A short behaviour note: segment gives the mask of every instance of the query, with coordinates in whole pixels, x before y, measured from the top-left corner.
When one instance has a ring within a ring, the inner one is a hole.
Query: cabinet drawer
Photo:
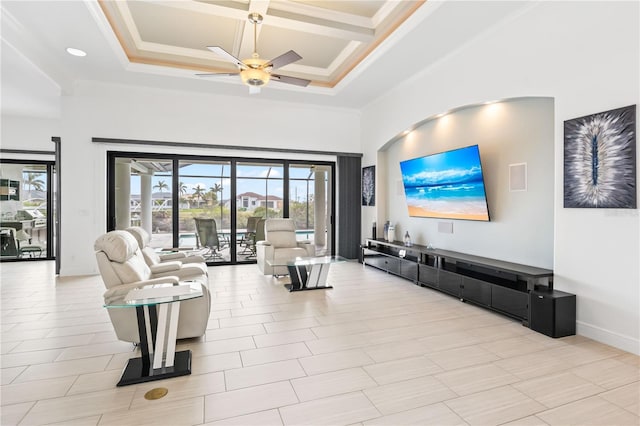
[[[373,257],[365,258],[365,263],[372,266],[385,270],[387,270],[388,259],[390,259],[386,256],[380,255]]]
[[[365,263],[395,274],[400,274],[400,261],[399,259],[381,255],[382,256],[367,258],[365,259]]]
[[[496,309],[515,316],[522,319],[528,319],[528,305],[529,297],[527,293],[496,285],[493,287],[491,297],[491,306]]]
[[[438,272],[436,268],[421,264],[419,266],[419,273],[418,280],[423,283],[432,285],[436,285],[438,281]]]
[[[461,297],[466,300],[473,301],[487,306],[491,306],[491,296],[492,284],[476,279],[467,277],[463,277],[462,284],[462,293]]]
[[[418,277],[418,265],[417,263],[405,260],[400,260],[400,275],[405,278],[415,282]]]
[[[396,258],[392,258],[390,257],[385,259],[385,269],[389,272],[396,274],[400,274],[401,270],[401,263],[402,261]]]
[[[454,295],[458,297],[460,296],[462,281],[462,276],[457,274],[441,270],[438,270],[438,288],[443,291]]]
[[[368,255],[364,257],[364,263],[367,265],[373,266],[379,268],[383,268],[384,264],[384,256],[378,255]]]

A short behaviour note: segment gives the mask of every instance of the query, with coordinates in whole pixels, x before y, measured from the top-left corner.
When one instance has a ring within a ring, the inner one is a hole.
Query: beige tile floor
[[[408,425],[498,425],[639,425],[640,357],[578,336],[555,340],[531,331],[514,321],[357,263],[334,264],[329,277],[335,289],[294,293],[287,292],[282,285],[285,281],[259,275],[256,265],[209,267],[213,305],[207,333],[202,338],[179,342],[179,349],[193,350],[193,370],[190,376],[118,388],[114,385],[128,359],[137,355],[131,344],[117,341],[102,302],[103,284],[98,276],[54,279],[52,262],[1,263],[1,425],[63,424],[68,425],[296,425]],[[153,401],[144,400],[145,392],[160,385],[169,389],[166,397]]]

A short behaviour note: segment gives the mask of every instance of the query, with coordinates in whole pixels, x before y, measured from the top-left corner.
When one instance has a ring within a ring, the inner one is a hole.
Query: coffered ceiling
[[[0,0],[1,36],[1,114],[27,116],[56,117],[60,115],[62,98],[85,90],[108,93],[110,85],[248,98],[255,102],[278,101],[360,109],[400,84],[413,84],[433,66],[482,39],[482,35],[536,2],[411,0],[239,0],[203,1],[185,0],[163,1],[141,0]],[[303,58],[277,69],[278,74],[312,80],[306,88],[271,80],[258,96],[251,95],[237,75],[208,78],[197,77],[198,73],[236,73],[235,64],[224,61],[206,46],[219,46],[240,60],[250,58],[253,48],[252,25],[247,21],[248,13],[258,11],[264,20],[258,27],[257,50],[261,58],[270,60],[293,49]],[[68,47],[83,49],[88,55],[80,58],[67,54]]]
[[[249,13],[258,13],[263,16],[263,22],[257,26],[257,52],[262,59],[270,60],[290,50],[297,52],[303,58],[281,68],[277,72],[291,76],[311,80],[311,86],[334,87],[358,64],[423,4],[425,0],[378,0],[374,1],[352,0],[321,1],[317,0],[305,0],[151,1],[122,1],[100,0],[99,4],[129,60],[133,63],[172,67],[191,70],[195,73],[228,73],[238,71],[236,66],[213,53],[205,46],[219,46],[241,60],[251,57],[254,47],[254,27],[247,19]]]

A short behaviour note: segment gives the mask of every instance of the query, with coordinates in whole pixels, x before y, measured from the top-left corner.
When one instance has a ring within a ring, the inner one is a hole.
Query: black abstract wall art
[[[362,168],[362,206],[375,206],[375,166],[370,166]]]
[[[625,107],[564,121],[564,208],[636,208],[636,104]]]

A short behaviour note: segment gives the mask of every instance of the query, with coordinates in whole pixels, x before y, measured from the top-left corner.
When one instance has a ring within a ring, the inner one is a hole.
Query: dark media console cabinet
[[[551,337],[561,337],[575,334],[576,299],[575,295],[559,291],[553,289],[553,270],[524,265],[445,250],[431,249],[421,245],[405,246],[399,241],[390,242],[378,239],[368,239],[362,249],[362,263],[407,279],[419,285],[439,290],[458,298],[521,320],[524,325]]]

